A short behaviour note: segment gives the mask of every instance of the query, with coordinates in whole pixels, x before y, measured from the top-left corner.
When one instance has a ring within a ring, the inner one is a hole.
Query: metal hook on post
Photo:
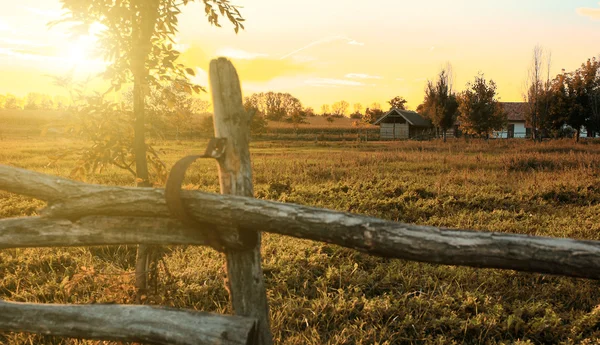
[[[227,140],[226,138],[211,138],[203,155],[190,155],[183,158],[176,162],[170,171],[165,188],[165,197],[167,206],[172,216],[178,219],[188,225],[200,228],[206,238],[208,245],[220,252],[224,252],[225,248],[221,239],[215,231],[206,229],[206,227],[199,227],[200,224],[191,217],[190,213],[186,210],[181,197],[181,186],[187,170],[190,165],[199,158],[212,158],[219,160],[224,157]]]

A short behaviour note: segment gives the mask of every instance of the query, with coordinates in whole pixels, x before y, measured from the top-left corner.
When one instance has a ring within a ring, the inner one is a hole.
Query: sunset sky
[[[236,0],[246,21],[246,30],[236,35],[225,20],[222,28],[213,28],[206,22],[202,5],[194,4],[185,7],[180,18],[179,46],[184,52],[183,61],[198,70],[197,82],[207,86],[206,69],[211,58],[229,55],[238,69],[245,95],[262,91],[290,92],[305,104],[319,110],[322,104],[345,100],[351,104],[379,102],[383,104],[397,94],[409,100],[408,107],[414,109],[422,100],[426,79],[432,79],[447,62],[453,65],[455,76],[455,88],[459,90],[480,71],[497,82],[501,101],[520,101],[533,48],[537,43],[552,52],[552,74],[562,69],[573,70],[586,60],[600,53],[600,2],[585,0],[456,0],[452,1],[430,0],[413,1],[395,0],[360,1],[356,0],[316,0],[294,1],[257,0],[253,1]],[[85,37],[75,42],[67,39],[67,26],[47,28],[47,22],[59,18],[61,13],[59,0],[3,0],[0,15],[0,92],[25,96],[29,91],[60,94],[46,74],[62,74],[74,68],[81,77],[103,70],[103,62],[92,59],[90,55],[95,40]]]

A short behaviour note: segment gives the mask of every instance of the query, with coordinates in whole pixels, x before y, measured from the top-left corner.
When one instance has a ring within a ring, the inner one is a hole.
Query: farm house
[[[406,139],[420,136],[430,132],[432,128],[432,122],[413,111],[404,110],[393,108],[374,122],[374,125],[380,125],[380,138],[384,140],[397,139]]]
[[[527,107],[527,103],[523,102],[500,102],[507,114],[507,127],[505,130],[494,133],[496,138],[525,138],[531,136],[531,127],[526,123],[525,114]]]

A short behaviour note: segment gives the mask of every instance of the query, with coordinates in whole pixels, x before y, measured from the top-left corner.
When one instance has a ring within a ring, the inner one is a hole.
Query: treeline
[[[527,121],[532,127],[532,134],[534,138],[540,140],[545,137],[568,136],[572,130],[578,141],[583,127],[587,129],[589,137],[600,132],[600,62],[594,57],[581,64],[579,68],[569,72],[564,70],[553,78],[550,78],[548,71],[550,63],[549,53],[544,54],[540,47],[536,47],[531,68],[529,75],[527,92],[525,96],[528,105],[526,116]]]
[[[29,92],[24,98],[18,97],[9,93],[2,95],[0,93],[0,109],[15,110],[66,110],[71,103],[68,97],[57,95],[53,96],[46,94],[33,92]]]

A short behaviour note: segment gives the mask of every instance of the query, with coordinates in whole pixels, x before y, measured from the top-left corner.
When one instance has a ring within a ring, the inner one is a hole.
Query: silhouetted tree
[[[406,110],[405,105],[407,102],[404,98],[400,96],[397,96],[388,101],[388,103],[391,108],[395,108],[403,110]]]
[[[346,115],[349,108],[349,103],[343,100],[341,100],[341,101],[333,103],[331,107],[331,114],[334,116],[338,117],[342,117]]]
[[[527,106],[527,110],[525,113],[525,118],[532,128],[532,139],[541,141],[544,132],[549,132],[551,125],[550,114],[551,100],[550,96],[552,84],[550,77],[550,68],[551,58],[550,53],[544,53],[542,46],[536,46],[533,51],[533,56],[526,84],[526,90],[524,96]]]

